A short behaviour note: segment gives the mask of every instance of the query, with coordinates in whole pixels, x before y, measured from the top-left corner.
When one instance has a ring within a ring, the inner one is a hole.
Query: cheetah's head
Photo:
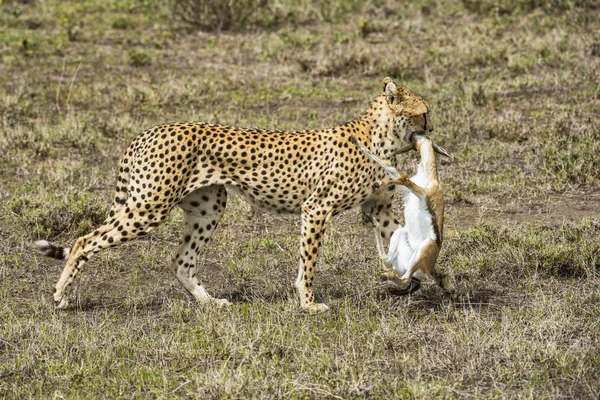
[[[431,119],[429,106],[425,100],[405,87],[399,87],[389,76],[383,79],[383,88],[388,110],[387,113],[394,122],[393,129],[393,136],[410,144],[413,134],[423,135],[432,132],[434,128]]]
[[[412,139],[418,135],[419,137],[430,134],[434,129],[431,119],[431,112],[428,104],[423,98],[404,87],[398,87],[391,77],[386,77],[383,81],[383,87],[385,100],[384,104],[386,117],[393,122],[392,126],[391,139],[398,142],[405,141],[407,144],[397,149],[396,154],[406,152],[412,150],[416,150],[415,143]],[[453,158],[446,150],[432,142],[434,151],[450,158]]]

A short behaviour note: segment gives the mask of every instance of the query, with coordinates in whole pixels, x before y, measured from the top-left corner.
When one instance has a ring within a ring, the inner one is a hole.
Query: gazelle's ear
[[[383,81],[383,88],[386,95],[386,99],[389,104],[396,104],[400,102],[400,94],[397,86],[391,77],[386,77]]]

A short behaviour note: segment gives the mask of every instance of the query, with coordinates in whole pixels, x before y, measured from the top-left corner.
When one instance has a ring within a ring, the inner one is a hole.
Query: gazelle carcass
[[[375,233],[377,246],[380,257],[392,266],[392,270],[387,270],[382,274],[382,278],[392,282],[397,288],[396,292],[402,294],[412,293],[420,287],[420,281],[426,276],[432,277],[435,282],[448,293],[454,293],[455,289],[448,276],[442,273],[435,265],[443,242],[444,200],[438,178],[435,152],[451,157],[447,151],[434,143],[427,135],[413,134],[409,139],[410,143],[397,152],[402,153],[413,149],[419,152],[421,157],[416,174],[409,178],[373,154],[354,137],[350,139],[360,150],[386,170],[391,179],[385,179],[374,183],[374,187],[397,184],[402,186],[403,194],[405,225],[398,228],[391,237],[389,251],[385,253],[378,224],[375,220]]]

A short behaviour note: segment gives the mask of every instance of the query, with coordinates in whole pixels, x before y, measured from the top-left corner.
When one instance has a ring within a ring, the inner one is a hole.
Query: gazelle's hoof
[[[312,315],[327,311],[329,308],[326,304],[322,303],[313,303],[303,307],[303,311],[307,313]]]
[[[444,291],[445,295],[449,297],[452,300],[456,300],[458,297],[458,295],[454,287],[453,286],[450,290],[448,289],[444,289]]]
[[[421,281],[413,276],[409,282],[398,282],[402,280],[398,279],[390,280],[391,284],[388,288],[389,292],[394,295],[407,295],[412,293],[418,290],[421,286]]]
[[[392,270],[384,270],[380,272],[379,277],[381,281],[388,281],[398,279],[398,277],[396,273]]]
[[[451,280],[448,276],[444,276],[441,280],[441,285],[440,285],[445,292],[447,294],[451,296],[455,295],[456,291],[454,286],[451,281]]]

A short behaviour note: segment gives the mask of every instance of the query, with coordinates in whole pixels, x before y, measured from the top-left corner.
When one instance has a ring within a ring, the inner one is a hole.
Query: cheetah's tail
[[[35,244],[41,254],[45,256],[61,260],[65,260],[69,257],[71,248],[62,247],[52,244],[45,240],[40,240],[35,242]]]

